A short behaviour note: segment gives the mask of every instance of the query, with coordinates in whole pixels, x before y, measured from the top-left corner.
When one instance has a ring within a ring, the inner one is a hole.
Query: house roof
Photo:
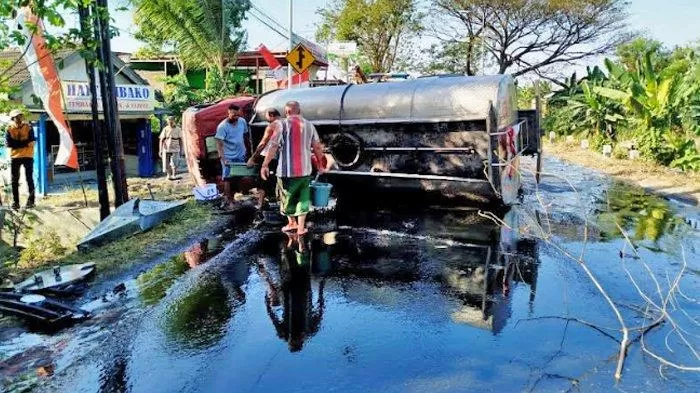
[[[12,65],[6,73],[9,77],[8,84],[13,87],[22,85],[30,80],[30,74],[25,63],[21,58],[22,52],[16,48],[11,50],[0,51],[0,69],[8,66],[2,63],[8,62]],[[118,57],[118,53],[112,52],[112,59],[114,71],[122,74],[133,83],[137,84],[148,85],[148,82],[131,69]],[[72,50],[63,50],[57,52],[53,59],[60,69],[62,64],[74,61],[82,60],[78,51]]]
[[[260,66],[261,68],[268,67],[260,52],[256,51],[242,51],[236,56],[234,66],[239,67],[256,67],[256,65]],[[272,53],[281,66],[287,66],[288,62],[286,58],[287,52],[285,51],[277,51]],[[314,60],[313,65],[324,67],[328,66],[327,62],[320,60]]]
[[[236,56],[233,63],[227,64],[236,67],[254,67],[267,68],[269,67],[262,56],[259,51],[241,51]],[[131,63],[152,63],[175,62],[175,56],[171,55],[163,55],[151,58],[131,58]],[[287,52],[285,51],[276,51],[272,53],[281,66],[287,66],[288,62],[286,58]],[[312,64],[320,67],[324,67],[328,66],[327,62],[320,60],[316,60]]]
[[[0,68],[4,68],[10,65],[12,65],[5,74],[9,77],[8,84],[12,87],[21,85],[30,79],[30,75],[25,62],[21,59],[22,53],[19,49],[13,49],[12,50],[0,51]],[[56,54],[55,59],[56,63],[64,59],[75,51],[70,50],[60,51]]]

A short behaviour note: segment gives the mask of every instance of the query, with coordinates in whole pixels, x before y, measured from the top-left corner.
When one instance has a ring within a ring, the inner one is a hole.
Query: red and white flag
[[[78,169],[77,151],[73,142],[70,126],[66,120],[63,111],[63,95],[62,87],[54,60],[46,45],[43,35],[43,23],[34,15],[29,7],[22,7],[19,12],[16,20],[18,29],[26,38],[27,47],[23,48],[24,59],[31,76],[34,94],[41,99],[45,110],[54,123],[59,133],[60,138],[59,147],[54,165],[64,165],[74,169]]]

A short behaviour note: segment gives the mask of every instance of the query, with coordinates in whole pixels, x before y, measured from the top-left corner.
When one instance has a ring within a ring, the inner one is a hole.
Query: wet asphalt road
[[[581,256],[619,308],[629,326],[643,325],[649,308],[641,293],[661,305],[670,286],[676,289],[668,307],[682,339],[668,322],[647,333],[645,347],[676,363],[689,366],[700,364],[693,351],[700,347],[700,260],[699,211],[653,197],[585,169],[548,159],[546,169],[555,175],[545,177],[539,187],[526,178],[524,203],[505,214],[497,212],[493,221],[485,212],[428,208],[347,210],[339,206],[335,216],[318,220],[312,235],[300,242],[263,226],[233,237],[225,235],[195,243],[184,253],[155,264],[135,279],[127,280],[125,293],[92,303],[96,316],[93,320],[53,335],[28,332],[10,321],[2,320],[0,352],[3,386],[8,391],[123,392],[337,392],[594,391],[700,391],[700,374],[664,367],[642,351],[639,342],[631,346],[621,382],[616,385],[613,378],[620,328],[612,311],[579,264],[565,255]],[[641,258],[637,259],[616,224],[625,230]],[[558,177],[566,175],[571,184]]]

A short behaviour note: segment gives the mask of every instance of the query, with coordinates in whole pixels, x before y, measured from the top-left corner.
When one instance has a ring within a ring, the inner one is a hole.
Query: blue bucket
[[[312,199],[312,203],[314,207],[327,207],[329,203],[330,195],[332,188],[332,184],[314,181],[311,183]]]

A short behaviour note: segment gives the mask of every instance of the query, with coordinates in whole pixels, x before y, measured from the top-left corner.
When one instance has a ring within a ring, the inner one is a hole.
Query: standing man
[[[159,137],[160,145],[159,151],[162,162],[163,171],[166,173],[169,180],[175,180],[178,159],[182,151],[182,147],[181,130],[175,123],[174,117],[168,115],[167,120],[167,124],[161,132]]]
[[[277,172],[279,194],[282,212],[288,217],[288,223],[282,231],[296,231],[299,236],[307,233],[306,224],[306,217],[310,209],[311,199],[311,193],[310,186],[312,170],[312,149],[318,163],[324,162],[323,148],[314,125],[301,116],[299,103],[295,101],[289,101],[285,107],[286,118],[282,123],[282,129],[275,133],[270,142],[270,148],[261,168],[261,177],[266,181],[269,175],[269,163],[280,151]],[[324,173],[326,168],[318,167],[319,172]]]
[[[247,163],[248,167],[251,168],[262,163],[269,152],[269,142],[275,133],[282,129],[282,121],[281,116],[278,110],[274,108],[269,108],[266,112],[266,120],[268,121],[268,125],[265,130],[263,136],[254,152]],[[258,193],[259,207],[262,208],[266,196],[270,197],[275,194],[276,186],[276,179],[274,176],[264,181],[260,185],[260,190]],[[270,164],[276,169],[276,157],[274,157]]]
[[[218,126],[215,136],[218,154],[221,161],[222,169],[222,178],[224,181],[224,192],[228,208],[233,207],[233,196],[231,191],[230,176],[230,169],[229,165],[233,163],[246,163],[246,153],[250,143],[248,136],[249,135],[248,126],[245,120],[240,117],[240,108],[236,105],[230,105],[228,109],[228,116]]]
[[[33,208],[35,205],[35,192],[33,176],[34,152],[34,143],[35,139],[31,127],[23,121],[23,114],[18,110],[14,110],[10,112],[11,123],[6,134],[6,145],[10,149],[11,163],[11,180],[13,199],[13,203],[12,208],[16,210],[20,208],[19,199],[19,187],[20,167],[24,165],[25,174],[29,195],[27,204],[27,208]]]

